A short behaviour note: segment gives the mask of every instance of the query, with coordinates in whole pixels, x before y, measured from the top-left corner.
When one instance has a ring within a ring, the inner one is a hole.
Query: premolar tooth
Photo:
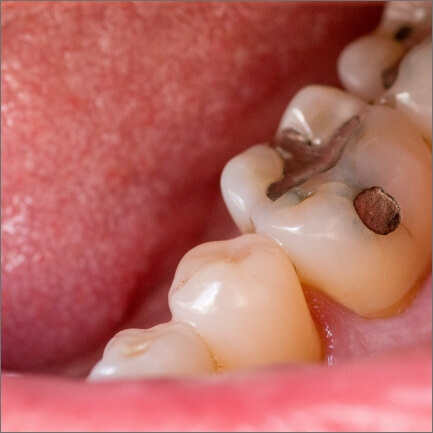
[[[361,126],[355,137],[351,139],[337,165],[332,169],[317,175],[282,196],[274,202],[267,200],[263,193],[263,188],[257,191],[257,205],[244,217],[250,219],[257,232],[266,234],[282,245],[295,265],[301,281],[325,292],[334,299],[362,316],[373,317],[388,314],[389,309],[399,302],[424,274],[430,262],[431,236],[431,155],[421,136],[412,123],[396,110],[381,106],[368,107],[362,103],[356,102],[346,116],[354,115],[357,107],[363,112]],[[354,198],[363,190],[372,187],[378,187],[394,198],[401,211],[401,222],[396,230],[384,236],[375,233],[367,228],[360,219],[353,203]],[[316,130],[322,131],[322,117],[331,117],[334,112],[341,118],[346,102],[337,91],[335,99],[329,98],[326,105],[312,93],[304,93],[312,98],[305,106],[305,112],[290,113],[290,109],[299,110],[300,103],[292,105],[285,114],[285,120],[281,126],[286,126],[287,119],[304,119],[303,131],[310,131],[310,137],[317,137]],[[237,156],[239,165],[245,160],[255,157],[247,151]],[[260,172],[261,159],[254,160],[256,168],[255,174]],[[254,178],[251,185],[260,184],[260,179]],[[238,186],[237,192],[241,195],[243,186]],[[309,112],[310,107],[314,107],[313,114]],[[277,166],[275,176],[279,175]]]
[[[122,331],[115,335],[106,346],[103,357],[94,367],[89,377],[91,381],[112,380],[131,378],[169,376],[199,375],[215,372],[216,368],[213,358],[206,345],[191,327],[183,323],[169,322],[146,330],[138,329],[130,329]]]
[[[381,21],[376,31],[381,34],[386,35],[407,44],[411,44],[418,39],[426,36],[431,33],[432,7],[431,1],[391,1],[386,3]]]
[[[419,129],[422,134],[431,145],[432,135],[432,41],[429,39],[420,44],[413,47],[403,59],[399,67],[397,78],[395,82],[382,99],[382,102],[391,104],[398,110],[405,114]]]
[[[179,264],[169,295],[169,304],[174,319],[188,323],[201,335],[223,369],[229,370],[252,367],[272,363],[318,360],[321,356],[321,342],[309,312],[298,278],[288,257],[283,250],[267,237],[251,233],[232,240],[207,243],[199,246],[187,253]]]
[[[369,102],[377,99],[384,91],[388,84],[384,79],[383,73],[393,67],[404,54],[405,49],[402,43],[386,36],[376,34],[372,34],[360,38],[348,45],[342,52],[338,60],[337,67],[340,79],[347,90]]]

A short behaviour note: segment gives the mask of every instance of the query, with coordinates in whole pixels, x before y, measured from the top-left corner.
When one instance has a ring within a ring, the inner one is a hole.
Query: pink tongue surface
[[[379,7],[353,4],[161,3],[66,3],[2,4],[2,229],[2,366],[11,369],[36,369],[69,360],[106,340],[146,293],[151,292],[161,279],[161,273],[177,261],[181,254],[200,240],[206,226],[219,224],[215,209],[220,209],[218,177],[225,161],[240,150],[272,136],[283,109],[295,91],[308,83],[336,84],[335,63],[338,52],[350,39],[371,29],[378,20]]]

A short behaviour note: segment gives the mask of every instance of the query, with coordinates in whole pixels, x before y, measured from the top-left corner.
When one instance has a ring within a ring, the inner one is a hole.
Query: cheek
[[[170,259],[174,263],[185,250],[195,244],[208,224],[217,225],[219,206],[218,177],[225,161],[244,148],[271,136],[287,102],[297,89],[309,83],[338,84],[335,72],[336,56],[348,41],[376,26],[379,6],[298,3],[278,4],[218,3],[87,4],[3,5],[2,124],[3,157],[2,162],[2,298],[2,365],[7,368],[33,369],[68,359],[97,345],[118,326],[139,295],[152,289]]]

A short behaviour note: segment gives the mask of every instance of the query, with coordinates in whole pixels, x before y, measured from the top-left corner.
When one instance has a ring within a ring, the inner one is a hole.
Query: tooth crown
[[[405,27],[410,29],[406,38],[396,38],[410,41],[415,37],[420,35],[423,36],[431,33],[432,11],[432,1],[391,1],[386,3],[381,21],[376,32],[391,37],[395,37],[401,29]]]
[[[249,234],[227,241],[212,242],[198,246],[185,255],[179,264],[169,295],[169,305],[174,319],[187,323],[194,327],[207,343],[222,369],[230,370],[280,362],[306,361],[317,360],[321,357],[321,346],[320,339],[308,310],[304,296],[293,266],[285,253],[267,237],[257,234]]]
[[[361,115],[361,127],[349,141],[343,154],[335,167],[310,179],[273,202],[266,197],[262,187],[255,192],[258,205],[245,211],[243,218],[251,221],[256,231],[272,238],[285,249],[295,265],[301,281],[323,291],[343,305],[365,317],[375,317],[384,314],[404,297],[426,270],[430,259],[431,215],[431,172],[430,153],[420,135],[403,115],[388,107],[368,106],[361,101],[340,91],[315,86],[303,90],[296,96],[283,117],[280,128],[296,125],[313,140],[316,136],[321,143],[330,135],[328,120],[334,112],[333,127],[358,111]],[[384,237],[371,231],[361,222],[352,201],[360,191],[373,186],[381,187],[396,200],[401,209],[401,225],[392,233]],[[267,164],[263,158],[254,162],[256,169],[251,175],[251,185],[259,185],[260,166]],[[242,158],[255,158],[248,150],[237,157],[240,166]],[[235,190],[241,196],[243,186],[230,185],[233,198]],[[230,170],[237,167],[229,166],[223,176],[236,177]],[[232,202],[226,201],[229,211],[233,206]],[[275,171],[275,177],[282,174]]]

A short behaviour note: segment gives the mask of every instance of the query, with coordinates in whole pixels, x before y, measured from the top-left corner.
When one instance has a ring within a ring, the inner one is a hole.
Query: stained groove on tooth
[[[232,370],[274,363],[309,361],[319,360],[321,356],[321,342],[307,306],[300,284],[290,260],[283,250],[267,237],[257,234],[251,234],[227,241],[212,242],[198,246],[186,254],[179,264],[169,295],[169,305],[174,319],[185,322],[194,327],[202,337],[224,369]]]
[[[192,328],[183,323],[169,322],[146,330],[136,329],[130,329],[120,332],[112,338],[106,347],[102,358],[94,367],[89,377],[90,381],[115,380],[129,378],[172,376],[187,376],[213,373],[217,368],[211,353],[203,341]]]
[[[391,38],[376,34],[372,34],[360,38],[351,43],[343,50],[338,60],[337,67],[340,79],[347,90],[369,102],[376,100],[384,91],[382,76],[383,72],[395,65],[403,56],[405,52],[405,48],[403,44]]]

